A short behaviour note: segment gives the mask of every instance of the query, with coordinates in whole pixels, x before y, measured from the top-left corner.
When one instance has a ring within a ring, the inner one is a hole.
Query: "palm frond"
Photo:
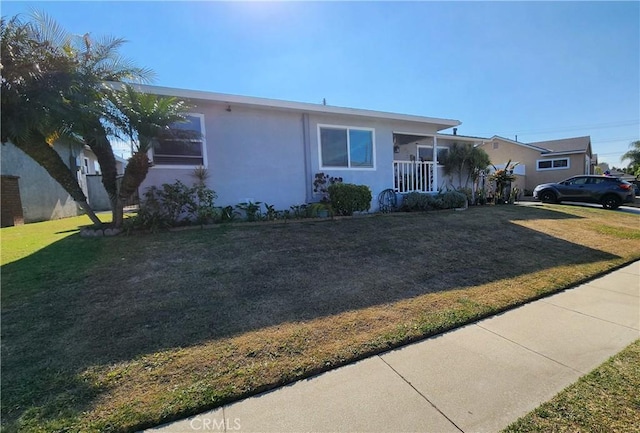
[[[72,36],[50,16],[43,11],[31,9],[30,16],[32,18],[31,27],[34,38],[40,42],[44,43],[48,43],[55,47],[63,47],[69,45]]]

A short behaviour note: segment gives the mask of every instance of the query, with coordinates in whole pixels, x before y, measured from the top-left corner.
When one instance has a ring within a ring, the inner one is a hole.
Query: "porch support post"
[[[437,192],[438,180],[438,160],[437,141],[437,137],[438,136],[434,135],[433,160],[433,185],[431,185],[431,191],[433,192]]]

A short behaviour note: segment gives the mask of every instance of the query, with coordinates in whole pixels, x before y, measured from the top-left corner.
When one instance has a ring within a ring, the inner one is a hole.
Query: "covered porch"
[[[418,192],[428,193],[437,192],[439,183],[444,176],[442,166],[437,163],[448,150],[448,147],[438,145],[438,135],[422,135],[394,132],[393,136],[394,148],[393,173],[394,190],[399,193]]]

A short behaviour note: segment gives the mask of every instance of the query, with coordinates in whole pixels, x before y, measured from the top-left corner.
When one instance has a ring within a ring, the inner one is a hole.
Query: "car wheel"
[[[618,196],[614,195],[608,195],[602,198],[602,206],[606,209],[611,209],[609,210],[617,209],[621,204],[621,200]]]
[[[554,203],[558,200],[554,192],[550,191],[543,191],[540,195],[540,199],[542,202],[549,203]]]

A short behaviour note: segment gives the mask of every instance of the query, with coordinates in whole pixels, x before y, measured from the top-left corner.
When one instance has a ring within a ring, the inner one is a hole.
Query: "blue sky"
[[[461,120],[459,134],[479,136],[499,135],[525,142],[589,135],[600,160],[621,167],[620,157],[631,141],[640,139],[640,2],[184,2],[17,2],[4,0],[2,4],[2,16],[8,17],[34,8],[48,13],[70,32],[82,34],[90,31],[92,38],[109,35],[129,40],[122,53],[156,72],[156,85],[316,103],[326,99],[327,104]]]

